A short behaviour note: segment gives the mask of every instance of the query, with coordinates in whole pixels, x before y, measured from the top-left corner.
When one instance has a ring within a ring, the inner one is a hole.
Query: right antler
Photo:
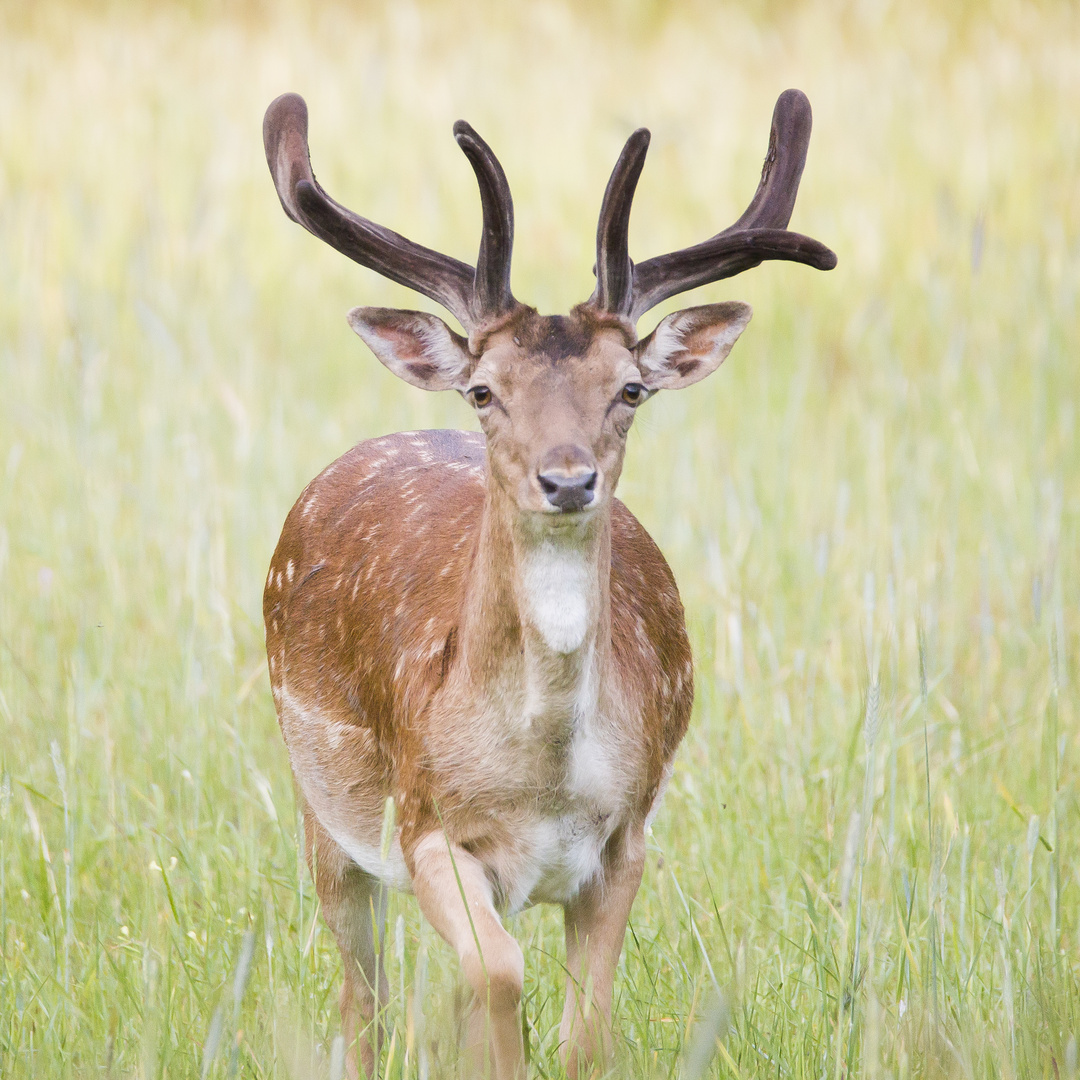
[[[268,164],[282,205],[288,216],[356,262],[396,282],[424,294],[449,310],[469,332],[518,306],[509,288],[513,237],[513,208],[510,190],[503,169],[486,143],[462,120],[454,125],[454,136],[471,163],[479,184],[483,214],[483,229],[477,268],[422,246],[343,207],[328,196],[313,176],[307,138],[307,106],[300,96],[291,92],[274,99],[264,117],[264,143]]]
[[[736,275],[772,258],[800,262],[822,270],[831,270],[838,262],[834,253],[816,240],[787,230],[804,166],[812,122],[810,103],[801,91],[791,89],[780,95],[774,110],[769,146],[757,191],[747,210],[734,224],[705,242],[634,265],[628,255],[628,222],[633,196],[649,143],[649,132],[641,128],[630,136],[615,167],[604,196],[597,232],[597,287],[589,303],[601,311],[628,317],[632,322],[665,299],[704,284]]]

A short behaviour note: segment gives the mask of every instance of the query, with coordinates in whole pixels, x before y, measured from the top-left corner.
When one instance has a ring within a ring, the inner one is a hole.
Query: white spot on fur
[[[598,692],[594,659],[594,648],[590,646],[583,668],[574,703],[574,715],[580,733],[588,733],[596,716],[598,701]]]
[[[538,820],[529,828],[527,871],[514,883],[515,887],[508,898],[509,913],[519,911],[528,901],[555,903],[565,902],[573,898],[600,870],[603,847],[607,839],[603,831],[590,828],[588,823],[572,815]]]
[[[603,743],[590,728],[586,727],[574,741],[569,759],[565,784],[575,795],[594,804],[602,804],[611,800],[613,790],[618,790],[621,778],[617,762],[614,757],[612,747]]]
[[[566,546],[544,541],[528,552],[522,560],[522,581],[526,608],[529,620],[552,651],[562,654],[574,652],[583,645],[589,626],[588,598],[590,582],[590,568],[581,551],[572,546]]]
[[[386,860],[382,859],[379,845],[367,843],[344,829],[327,827],[324,822],[324,828],[357,865],[392,888],[400,891],[412,893],[411,881],[400,846],[399,830],[395,830],[395,834]]]

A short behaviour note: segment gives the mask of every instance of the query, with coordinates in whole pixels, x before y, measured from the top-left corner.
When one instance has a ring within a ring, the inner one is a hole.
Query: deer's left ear
[[[686,309],[665,317],[648,337],[634,348],[645,386],[650,390],[682,388],[701,380],[719,367],[750,320],[752,311],[749,305],[735,301]]]

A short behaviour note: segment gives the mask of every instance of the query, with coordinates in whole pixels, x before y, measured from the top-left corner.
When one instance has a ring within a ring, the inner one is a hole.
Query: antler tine
[[[799,262],[823,271],[836,266],[836,255],[822,243],[786,229],[793,210],[806,157],[812,123],[811,105],[803,92],[792,89],[781,94],[774,109],[769,145],[758,188],[748,208],[734,224],[703,243],[650,259],[634,267],[632,302],[628,313],[632,321],[667,298],[705,284],[736,275],[771,259]]]
[[[630,317],[634,322],[648,310],[670,297],[722,279],[735,276],[769,259],[798,262],[820,270],[832,270],[838,262],[834,252],[810,237],[783,229],[751,229],[718,236],[701,244],[649,260],[638,267],[635,274],[635,295]]]
[[[633,297],[633,265],[628,254],[628,231],[631,206],[651,138],[648,129],[640,128],[629,137],[614,168],[605,191],[598,222],[596,242],[596,287],[590,303],[601,310],[621,314],[630,314]]]
[[[511,292],[510,281],[514,228],[513,202],[509,185],[502,166],[488,145],[467,122],[460,120],[453,125],[454,137],[472,165],[479,186],[483,218],[482,234],[474,282],[474,304],[478,318],[502,314],[514,308],[517,303]]]
[[[465,263],[422,246],[343,207],[328,196],[315,179],[311,167],[307,136],[308,121],[306,104],[301,96],[290,92],[275,99],[265,113],[263,134],[267,161],[281,204],[289,217],[356,262],[396,282],[428,296],[449,310],[468,331],[476,326],[473,268]]]
[[[805,163],[812,126],[812,111],[807,95],[796,89],[788,89],[781,94],[774,107],[768,150],[763,164],[760,182],[754,197],[744,213],[726,232],[755,228],[786,228],[793,210]]]

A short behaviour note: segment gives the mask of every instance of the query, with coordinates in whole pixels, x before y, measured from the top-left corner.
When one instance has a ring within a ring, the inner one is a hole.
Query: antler
[[[425,247],[356,214],[331,199],[314,178],[309,158],[307,106],[301,96],[290,92],[273,100],[265,115],[263,128],[266,157],[282,206],[289,217],[356,262],[396,282],[424,294],[450,311],[468,332],[517,306],[509,286],[513,238],[513,208],[509,186],[500,163],[485,142],[463,120],[454,124],[455,137],[473,167],[479,185],[483,215],[483,229],[477,268]]]
[[[630,312],[634,282],[634,269],[628,254],[628,230],[631,205],[651,138],[648,129],[640,128],[633,133],[627,141],[607,185],[598,222],[596,271],[597,283],[593,304],[601,310],[617,313]]]
[[[730,277],[772,258],[800,262],[822,270],[831,270],[838,262],[834,253],[816,240],[787,230],[803,169],[812,125],[810,102],[801,91],[790,89],[781,94],[774,109],[769,146],[757,191],[746,211],[733,225],[702,243],[634,265],[629,259],[627,242],[630,207],[649,141],[649,132],[640,128],[627,141],[604,194],[597,234],[597,287],[589,303],[599,310],[628,317],[634,323],[645,312],[671,296],[711,282]]]

